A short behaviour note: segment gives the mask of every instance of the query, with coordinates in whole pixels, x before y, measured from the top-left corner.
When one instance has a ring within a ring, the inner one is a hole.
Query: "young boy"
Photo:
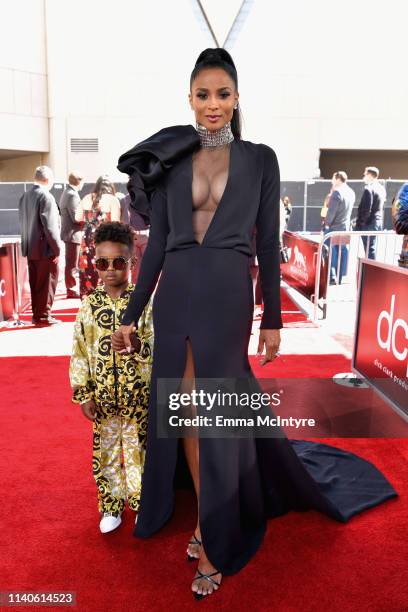
[[[146,442],[147,418],[153,342],[151,304],[147,306],[138,324],[137,337],[134,342],[136,352],[123,354],[114,353],[111,344],[111,334],[119,327],[122,315],[128,304],[133,287],[128,281],[132,261],[133,233],[129,226],[116,222],[101,223],[95,233],[95,264],[102,285],[83,300],[75,322],[73,349],[70,366],[70,379],[73,390],[72,402],[80,404],[84,416],[93,422],[93,472],[98,489],[99,509],[103,516],[100,522],[101,533],[112,531],[120,525],[126,497],[131,510],[138,511]]]

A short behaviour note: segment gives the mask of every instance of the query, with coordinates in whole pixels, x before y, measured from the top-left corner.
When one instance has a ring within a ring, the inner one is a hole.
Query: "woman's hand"
[[[265,355],[264,359],[260,363],[260,365],[264,365],[268,362],[273,360],[277,356],[281,340],[280,333],[280,329],[273,330],[275,329],[260,329],[259,335],[259,339],[257,352],[257,356],[261,356],[265,346]]]
[[[94,421],[96,417],[96,406],[93,400],[89,400],[81,404],[81,408],[82,412],[86,418],[92,421]]]
[[[112,347],[115,352],[121,353],[132,352],[136,349],[132,346],[132,341],[131,334],[134,334],[137,330],[133,321],[130,325],[121,325],[118,330],[113,333],[112,338]]]

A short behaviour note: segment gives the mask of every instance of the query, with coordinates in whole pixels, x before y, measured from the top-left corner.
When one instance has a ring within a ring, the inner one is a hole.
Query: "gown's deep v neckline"
[[[235,140],[230,143],[229,153],[228,174],[224,189],[221,197],[215,210],[211,220],[200,243],[197,239],[196,241],[193,225],[192,214],[193,216],[193,159],[194,151],[189,157],[189,179],[190,183],[191,203],[191,230],[194,238],[194,242],[200,247],[203,246],[207,236],[213,225],[218,212],[225,198],[230,183],[231,175],[232,163],[232,159],[234,147],[233,147]]]

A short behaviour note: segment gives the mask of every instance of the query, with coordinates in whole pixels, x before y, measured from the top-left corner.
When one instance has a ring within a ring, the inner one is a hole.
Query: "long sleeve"
[[[60,233],[59,214],[56,202],[51,194],[44,194],[41,199],[40,204],[40,218],[47,241],[54,254],[55,257],[59,256],[60,252]]]
[[[164,260],[167,237],[169,230],[167,212],[167,201],[165,193],[157,188],[151,199],[151,223],[148,243],[143,258],[136,286],[130,298],[128,306],[122,318],[122,324],[128,325],[132,322],[136,323],[139,319],[147,303],[153,292],[160,274]]]
[[[78,313],[74,328],[73,345],[69,371],[70,382],[73,392],[72,401],[75,403],[82,403],[94,398],[93,387],[90,369],[89,357],[84,334],[83,312],[84,304]]]
[[[260,204],[256,222],[256,250],[258,261],[261,285],[264,303],[264,311],[260,328],[265,329],[275,329],[282,328],[280,293],[280,256],[279,245],[280,201],[280,177],[278,161],[273,150],[265,145],[261,145],[264,151],[264,164]]]
[[[338,212],[338,208],[341,202],[341,198],[339,192],[335,190],[332,193],[329,200],[327,213],[326,217],[325,224],[330,227],[334,221]]]
[[[368,220],[370,216],[373,200],[373,194],[372,190],[365,187],[360,203],[358,210],[357,220],[356,225],[356,229],[363,229]]]
[[[153,344],[153,333],[152,310],[152,304],[150,299],[139,320],[137,334],[142,346],[139,351],[133,354],[134,359],[140,363],[152,364]]]

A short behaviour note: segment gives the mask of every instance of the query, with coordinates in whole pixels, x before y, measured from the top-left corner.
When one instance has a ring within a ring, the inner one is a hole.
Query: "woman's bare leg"
[[[199,502],[199,464],[198,441],[196,437],[183,438],[183,445],[186,458],[190,473],[191,474],[197,499]],[[187,349],[186,364],[180,388],[180,393],[191,393],[195,385],[195,375],[192,349],[190,339],[187,339]],[[187,551],[188,555],[192,557],[199,558],[200,550],[200,545],[196,543],[189,543]],[[201,541],[201,536],[198,517],[197,515],[197,525],[194,534],[199,541]]]
[[[183,442],[186,458],[193,481],[199,506],[200,491],[199,474],[199,448],[197,436],[189,438],[184,438]],[[190,339],[187,339],[187,350],[186,365],[181,386],[181,392],[191,392],[194,386],[195,373],[192,349]],[[203,546],[195,544],[189,544],[188,553],[199,558],[199,568],[201,573],[206,574],[211,574],[217,570],[210,562],[207,557]],[[193,581],[192,586],[192,590],[199,594],[208,595],[218,588],[216,585],[205,579],[198,579]],[[201,541],[201,535],[199,521],[197,517],[197,527],[195,533],[196,537]],[[222,576],[220,572],[212,577],[216,582],[220,583]]]

